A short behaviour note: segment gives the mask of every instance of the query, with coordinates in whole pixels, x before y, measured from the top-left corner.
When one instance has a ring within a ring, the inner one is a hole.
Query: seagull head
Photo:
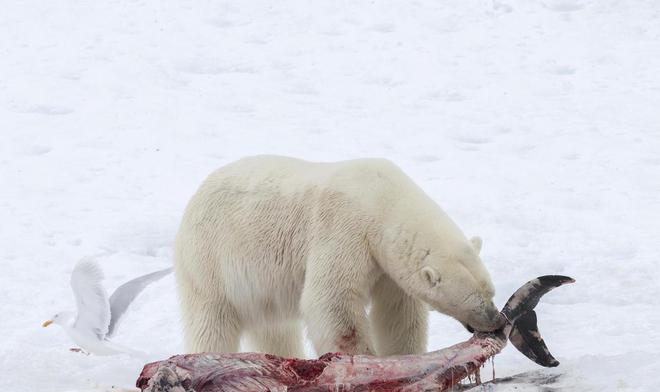
[[[68,325],[73,318],[74,316],[73,312],[65,311],[57,313],[53,315],[51,319],[45,321],[42,325],[42,327],[47,327],[52,324],[56,324],[62,326]]]

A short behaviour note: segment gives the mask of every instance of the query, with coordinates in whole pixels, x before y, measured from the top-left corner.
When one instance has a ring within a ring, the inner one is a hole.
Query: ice
[[[484,239],[483,258],[495,283],[499,306],[526,280],[548,273],[576,277],[577,283],[547,295],[537,309],[540,331],[561,366],[544,371],[510,347],[496,358],[498,378],[539,370],[541,375],[562,374],[549,388],[586,391],[656,391],[660,365],[660,279],[657,272],[660,210],[660,4],[652,1],[510,0],[336,2],[324,1],[113,2],[6,0],[0,13],[0,367],[0,389],[12,391],[105,391],[131,387],[145,361],[126,357],[93,357],[67,351],[71,344],[60,329],[39,327],[43,320],[74,303],[67,280],[76,260],[94,255],[106,271],[108,291],[133,277],[171,265],[172,242],[186,201],[209,172],[242,156],[261,153],[282,154],[314,160],[336,160],[379,155],[395,161],[456,220],[468,236],[479,235]],[[150,287],[134,302],[115,341],[162,358],[183,351],[174,281],[171,275]],[[429,350],[452,345],[469,337],[461,325],[445,316],[432,315]],[[513,390],[504,383],[493,391]]]

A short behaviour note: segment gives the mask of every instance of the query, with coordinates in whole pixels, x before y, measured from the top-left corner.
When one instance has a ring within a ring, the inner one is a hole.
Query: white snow
[[[186,202],[209,171],[245,155],[263,153],[285,154],[313,160],[336,160],[370,156],[386,157],[401,165],[467,232],[484,237],[483,257],[497,288],[498,305],[526,280],[545,274],[567,274],[578,282],[550,293],[537,310],[542,335],[562,365],[540,373],[562,375],[550,388],[586,391],[657,391],[660,372],[660,280],[657,273],[660,221],[660,3],[653,1],[590,0],[316,1],[161,1],[121,0],[106,2],[6,0],[0,13],[0,388],[7,391],[101,391],[131,388],[145,361],[126,357],[90,357],[67,351],[71,344],[60,329],[39,326],[54,313],[74,305],[68,281],[75,261],[94,255],[106,271],[109,291],[132,277],[171,265],[173,237]],[[163,357],[182,351],[178,305],[171,275],[143,292],[129,312],[115,341]],[[429,349],[445,347],[469,337],[457,322],[434,314]],[[495,359],[498,378],[540,369],[510,346]],[[492,390],[511,391],[515,386],[502,384]],[[536,390],[534,385],[516,385],[517,390]]]

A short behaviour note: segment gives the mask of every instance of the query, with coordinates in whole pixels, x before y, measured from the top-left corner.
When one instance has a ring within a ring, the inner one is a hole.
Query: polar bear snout
[[[504,317],[492,303],[485,310],[484,312],[477,312],[472,314],[464,324],[464,325],[471,333],[475,331],[484,332],[489,332],[497,330],[501,328],[505,325],[506,321],[505,317]]]

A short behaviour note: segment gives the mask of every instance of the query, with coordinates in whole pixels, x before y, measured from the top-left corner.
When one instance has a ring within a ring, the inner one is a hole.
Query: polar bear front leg
[[[299,321],[286,321],[278,323],[266,323],[263,325],[254,327],[247,332],[248,340],[250,344],[251,350],[278,355],[285,357],[302,357],[304,353],[302,333]]]
[[[356,354],[373,355],[373,351],[368,334],[368,320],[364,308],[352,298],[349,292],[324,294],[307,292],[303,295],[301,303],[304,320],[307,326],[307,333],[315,348],[318,356],[329,352],[339,352],[349,354]]]
[[[379,356],[413,354],[421,354],[426,352],[427,340],[427,327],[428,309],[423,302],[408,295],[388,276],[383,275],[376,284],[372,292],[372,305],[370,313],[371,326],[374,336],[376,352]]]
[[[361,354],[370,355],[374,354],[369,335],[369,323],[365,309],[366,292],[362,292],[369,286],[355,272],[347,274],[342,270],[341,263],[326,263],[320,260],[314,260],[315,266],[307,270],[300,306],[307,329],[307,333],[315,348],[318,356],[329,352],[340,352],[348,354]],[[348,270],[355,267],[355,262],[343,263],[344,268]]]

